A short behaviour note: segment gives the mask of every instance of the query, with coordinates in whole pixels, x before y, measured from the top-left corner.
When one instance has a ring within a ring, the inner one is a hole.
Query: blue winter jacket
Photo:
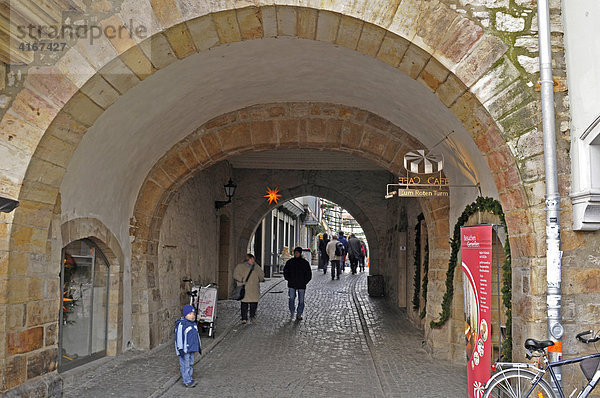
[[[183,350],[184,353],[201,352],[201,344],[197,325],[195,321],[190,321],[183,317],[176,322],[175,331],[175,344],[176,354],[179,355],[179,350]]]

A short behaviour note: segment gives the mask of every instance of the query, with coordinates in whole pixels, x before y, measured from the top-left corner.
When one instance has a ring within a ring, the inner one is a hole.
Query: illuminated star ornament
[[[278,188],[273,189],[267,188],[267,194],[263,196],[266,198],[267,198],[268,203],[271,204],[274,202],[277,204],[279,199],[281,196],[279,193],[278,194],[279,190]]]

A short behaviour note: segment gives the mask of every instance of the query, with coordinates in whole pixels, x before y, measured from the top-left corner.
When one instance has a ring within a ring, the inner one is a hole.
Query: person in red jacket
[[[366,245],[362,239],[360,239],[361,245],[361,253],[359,261],[360,272],[363,272],[365,269],[365,260],[368,254],[367,248]]]
[[[294,257],[288,260],[285,265],[283,271],[284,277],[288,282],[289,305],[290,317],[294,317],[294,313],[296,310],[296,320],[302,320],[302,317],[304,309],[304,301],[306,286],[312,277],[312,272],[309,262],[302,257],[302,248],[297,246],[294,250]],[[298,297],[298,303],[297,310],[295,305],[296,299],[296,294]]]

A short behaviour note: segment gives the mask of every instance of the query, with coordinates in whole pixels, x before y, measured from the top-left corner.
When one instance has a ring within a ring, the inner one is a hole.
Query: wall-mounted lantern
[[[215,209],[219,209],[230,203],[231,203],[233,197],[235,193],[236,187],[237,189],[237,184],[234,183],[231,178],[230,178],[227,184],[224,185],[225,192],[228,199],[227,201],[215,201]]]

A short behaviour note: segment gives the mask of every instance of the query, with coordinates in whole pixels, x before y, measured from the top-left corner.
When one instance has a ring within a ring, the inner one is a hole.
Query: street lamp
[[[233,198],[237,185],[232,181],[231,177],[226,185],[224,185],[225,192],[228,199],[227,201],[215,201],[215,209],[219,209],[232,202],[232,196]]]
[[[0,197],[0,212],[10,213],[12,211],[17,207],[18,207],[19,203],[18,201],[14,200],[8,198]]]

